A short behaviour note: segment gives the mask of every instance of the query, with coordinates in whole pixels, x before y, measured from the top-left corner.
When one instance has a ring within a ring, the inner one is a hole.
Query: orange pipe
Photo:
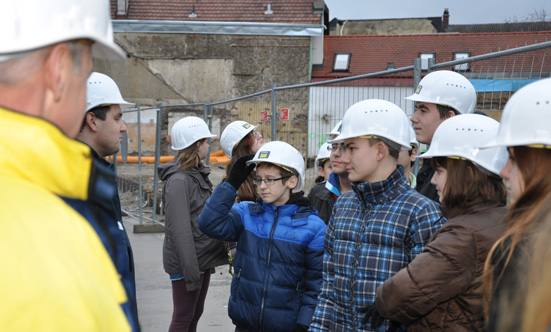
[[[229,163],[230,159],[220,150],[210,154],[210,162],[215,163],[221,163],[225,164]],[[155,163],[155,156],[141,156],[141,163],[147,163],[151,164]],[[138,163],[138,156],[127,156],[126,163],[133,164]],[[160,163],[164,163],[169,162],[173,160],[175,156],[160,156]],[[117,163],[124,163],[121,155],[117,155]]]

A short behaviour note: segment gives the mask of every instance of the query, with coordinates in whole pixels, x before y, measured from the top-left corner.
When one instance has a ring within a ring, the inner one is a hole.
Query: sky
[[[436,17],[441,16],[447,7],[450,13],[450,24],[469,24],[502,23],[515,17],[520,21],[534,11],[544,9],[548,15],[546,20],[551,20],[551,0],[545,0],[453,0],[420,0],[414,1],[394,0],[390,1],[372,0],[324,0],[329,9],[330,21],[335,17],[342,20],[351,19],[379,19]]]

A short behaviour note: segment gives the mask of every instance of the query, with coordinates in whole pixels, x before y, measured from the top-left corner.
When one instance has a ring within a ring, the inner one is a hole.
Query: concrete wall
[[[107,74],[117,82],[124,98],[130,102],[138,103],[143,107],[162,105],[175,105],[222,101],[270,89],[275,82],[279,86],[307,83],[310,79],[310,37],[247,36],[231,35],[130,33],[115,33],[116,42],[130,55],[128,61],[114,62],[96,60],[94,70]],[[278,108],[289,108],[290,120],[279,125],[278,138],[293,138],[291,144],[303,145],[306,154],[306,129],[303,122],[307,115],[308,93],[279,93],[278,98]],[[255,97],[245,101],[222,104],[214,106],[213,132],[219,134],[228,123],[239,119],[259,123],[261,111],[271,108],[270,93],[261,97]],[[182,105],[163,109],[163,130],[161,136],[165,138],[174,121],[188,113],[203,117],[203,107],[186,108]],[[155,114],[142,115],[142,151],[153,151]],[[137,130],[136,115],[129,113],[124,116],[128,124],[129,154],[137,153]],[[170,154],[167,141],[162,140],[162,154]],[[269,130],[271,125],[265,124],[264,129]],[[219,146],[214,143],[213,150]]]

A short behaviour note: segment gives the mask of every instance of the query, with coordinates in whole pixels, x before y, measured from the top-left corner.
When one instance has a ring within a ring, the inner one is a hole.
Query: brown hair
[[[471,162],[467,160],[452,159],[445,157],[437,157],[431,159],[431,163],[434,169],[440,167],[446,169],[448,173],[446,183],[443,189],[444,195],[441,204],[441,210],[448,220],[459,215],[471,214],[491,204],[496,204],[500,206],[505,206],[507,191],[502,179],[497,177],[487,175]]]
[[[251,131],[239,142],[234,147],[232,151],[232,157],[229,163],[226,167],[226,175],[222,181],[225,182],[229,176],[231,170],[238,158],[244,155],[252,153],[250,147],[252,140],[252,135],[254,135],[254,131]],[[254,170],[238,189],[238,201],[256,201],[258,197],[257,191],[252,181],[256,174]]]
[[[487,310],[494,290],[494,272],[495,266],[492,262],[498,264],[504,261],[504,272],[511,261],[512,255],[516,248],[533,233],[535,228],[546,218],[551,214],[551,178],[548,172],[548,168],[551,163],[551,150],[518,146],[509,149],[511,159],[516,165],[524,182],[524,188],[508,210],[505,217],[507,228],[505,233],[492,247],[485,265],[484,274],[484,299]],[[501,274],[496,281],[496,286],[499,282]],[[541,262],[533,262],[537,264],[546,264]],[[499,253],[498,257],[492,257]]]
[[[454,113],[455,115],[459,115],[460,113],[452,107],[438,104],[436,104],[436,106],[438,110],[440,115],[440,119],[446,119],[450,117],[449,113],[450,111]]]
[[[513,312],[522,312],[521,331],[525,332],[540,331],[546,331],[551,322],[551,310],[541,310],[548,306],[551,296],[551,264],[547,263],[551,261],[551,247],[549,244],[549,237],[551,234],[551,215],[547,214],[544,220],[539,224],[535,230],[532,242],[532,256],[531,263],[527,265],[527,270],[524,272],[527,277],[525,288],[526,292],[517,292],[517,295],[526,300],[524,301],[518,301],[519,307],[512,309],[519,310]]]
[[[390,156],[397,160],[399,157],[399,152],[401,151],[390,145],[394,142],[392,142],[385,138],[367,138],[368,141],[370,146],[372,146],[377,143],[379,142],[383,142],[388,148]]]
[[[204,138],[195,142],[188,147],[178,152],[177,158],[178,168],[184,171],[189,170],[195,166],[202,166],[202,162],[200,159],[198,154],[199,146],[203,144],[208,139]],[[196,144],[199,142],[201,144]]]
[[[325,158],[323,159],[319,159],[317,163],[317,168],[321,167],[323,169],[325,165],[329,160],[329,158]],[[317,184],[322,182],[326,179],[321,175],[320,174],[317,178],[316,176],[315,183]]]

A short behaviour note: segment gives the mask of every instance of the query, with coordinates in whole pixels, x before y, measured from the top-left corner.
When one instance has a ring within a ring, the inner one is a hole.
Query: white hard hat
[[[190,146],[194,143],[205,138],[213,138],[217,136],[210,133],[207,123],[200,118],[193,116],[188,116],[177,121],[171,129],[171,133],[172,149],[177,151],[182,150]]]
[[[346,112],[342,121],[342,129],[340,134],[333,140],[328,143],[336,143],[341,142],[347,139],[363,136],[376,136],[380,138],[384,138],[400,146],[404,150],[410,150],[410,122],[402,109],[389,101],[377,99],[368,99],[357,103],[351,106]]]
[[[428,151],[417,157],[421,158],[444,157],[457,157],[466,159],[472,162],[480,168],[498,175],[507,162],[509,156],[505,147],[497,147],[489,149],[479,149],[479,147],[495,139],[498,131],[499,123],[495,120],[489,117],[476,114],[468,114],[451,117],[442,122],[436,130]]]
[[[330,158],[331,151],[329,151],[328,147],[330,146],[329,143],[325,142],[326,143],[323,143],[319,149],[317,156],[315,160],[316,166],[321,166],[317,163],[321,160]]]
[[[331,139],[333,139],[339,135],[341,131],[342,125],[342,120],[340,120],[333,128],[329,134],[326,134],[327,137]]]
[[[96,72],[93,72],[87,80],[87,103],[86,112],[98,106],[105,105],[134,105],[134,104],[126,102],[122,97],[117,84],[108,76],[104,74]]]
[[[423,102],[448,106],[463,114],[468,114],[473,113],[477,101],[477,97],[475,89],[471,82],[462,75],[453,71],[443,70],[428,73],[420,82],[414,94],[405,98],[417,102]]]
[[[298,173],[298,182],[296,187],[291,192],[298,192],[304,190],[305,176],[305,170],[304,159],[300,152],[288,143],[280,141],[273,141],[265,144],[258,150],[253,159],[247,162],[248,165],[252,163],[257,164],[265,162],[274,164],[289,171],[293,170]]]
[[[232,157],[232,152],[235,147],[241,140],[258,126],[254,126],[249,123],[245,121],[234,121],[227,126],[222,133],[220,140],[220,144],[224,153],[230,158]]]
[[[125,52],[114,42],[112,24],[110,16],[109,0],[2,0],[0,4],[0,22],[2,22],[2,32],[0,36],[0,62],[12,58],[14,54],[30,51],[43,47],[61,42],[73,40],[88,39],[93,41],[92,50],[94,58],[121,59],[125,58]]]
[[[419,148],[419,143],[416,138],[416,135],[414,130],[410,125],[410,145],[415,145],[416,148]]]
[[[532,147],[551,148],[551,78],[546,78],[527,85],[519,90],[509,99],[504,108],[497,137],[491,142],[483,147],[502,146],[528,146]]]

